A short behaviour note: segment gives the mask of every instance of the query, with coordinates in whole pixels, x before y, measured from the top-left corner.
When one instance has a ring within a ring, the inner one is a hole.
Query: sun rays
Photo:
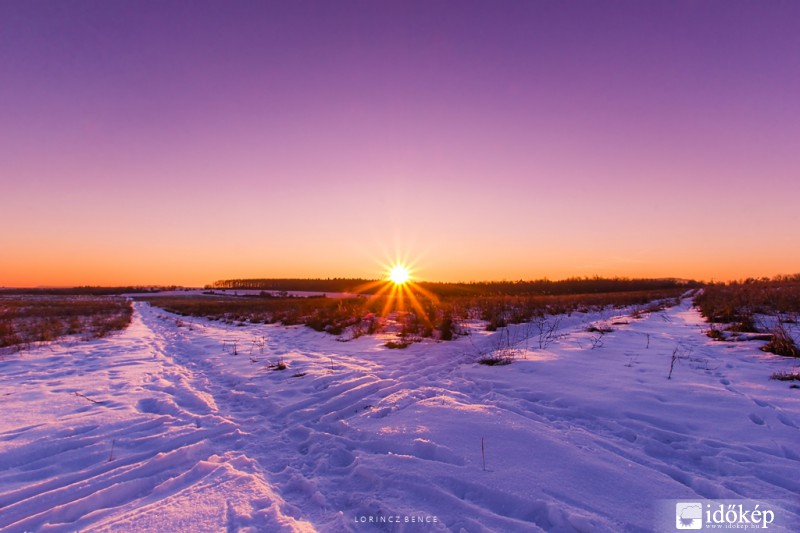
[[[424,301],[438,302],[438,298],[415,281],[413,264],[397,260],[383,265],[385,274],[383,278],[358,287],[355,292],[370,294],[369,301],[375,302],[381,299],[385,299],[380,316],[385,316],[394,311],[413,311],[424,322],[431,322],[423,305]]]

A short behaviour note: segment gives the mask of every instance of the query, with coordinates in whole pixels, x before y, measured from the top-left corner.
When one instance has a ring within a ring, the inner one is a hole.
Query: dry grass
[[[386,345],[391,348],[402,348],[403,341],[412,338],[434,337],[443,340],[450,340],[464,333],[459,324],[466,320],[480,318],[486,321],[489,330],[539,319],[547,315],[635,305],[645,306],[658,299],[660,308],[667,302],[673,304],[684,289],[663,290],[563,295],[499,296],[462,296],[444,297],[434,301],[418,295],[419,306],[413,309],[398,310],[395,303],[384,297],[335,299],[320,297],[302,298],[294,297],[214,296],[150,296],[142,298],[151,304],[180,315],[199,316],[232,324],[255,323],[280,323],[286,325],[303,324],[316,330],[347,338],[386,331],[388,320],[382,316],[388,308],[391,312],[391,321],[401,336],[401,340]]]
[[[793,338],[782,322],[778,321],[772,331],[772,336],[768,343],[760,348],[764,351],[773,353],[777,355],[792,357],[800,357],[800,350],[795,343]]]
[[[52,341],[64,336],[73,335],[79,336],[83,339],[99,338],[129,326],[132,314],[131,302],[121,297],[81,296],[4,295],[0,297],[0,348],[25,348],[37,343]]]
[[[707,319],[713,322],[734,324],[737,331],[753,331],[753,314],[775,315],[773,314],[790,315],[800,313],[800,275],[778,277],[773,279],[751,280],[726,284],[713,284],[706,287],[702,293],[695,298],[695,303]]]
[[[760,332],[756,325],[759,315],[775,317],[775,324],[770,329],[762,323],[761,330],[771,329],[769,335],[762,337],[749,336],[749,339],[769,340],[761,349],[779,355],[791,357],[800,357],[800,350],[786,324],[796,324],[797,316],[800,311],[800,275],[778,277],[771,279],[748,280],[724,284],[712,284],[705,288],[703,292],[695,298],[695,303],[709,322],[732,324],[726,330],[733,332]],[[713,326],[707,333],[709,337],[719,340],[724,340],[725,336]]]
[[[800,371],[785,371],[781,372],[776,372],[771,375],[770,379],[774,380],[785,381],[800,381]]]

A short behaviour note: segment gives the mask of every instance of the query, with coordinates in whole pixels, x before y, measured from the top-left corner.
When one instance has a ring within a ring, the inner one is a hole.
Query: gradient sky
[[[418,277],[434,280],[524,279],[591,275],[670,276],[716,280],[800,272],[800,3],[785,1],[648,2],[462,1],[176,2],[6,0],[0,10],[0,286],[175,283],[193,285],[230,277],[378,277],[394,256],[414,262]]]

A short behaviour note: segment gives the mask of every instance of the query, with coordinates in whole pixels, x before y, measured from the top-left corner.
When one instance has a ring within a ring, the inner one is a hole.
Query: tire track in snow
[[[513,422],[513,414],[534,423],[550,439],[621,464],[628,464],[665,486],[684,486],[687,494],[709,497],[753,495],[754,487],[779,497],[796,489],[794,482],[772,468],[756,475],[746,461],[768,464],[775,460],[792,470],[798,457],[786,448],[735,444],[730,435],[711,436],[699,430],[696,417],[652,416],[667,409],[694,409],[673,392],[685,382],[714,393],[733,394],[721,381],[731,379],[718,351],[707,348],[688,301],[681,306],[638,322],[625,325],[606,337],[605,347],[596,351],[583,349],[576,356],[556,343],[554,349],[567,365],[573,356],[576,376],[586,370],[578,357],[593,357],[599,366],[628,364],[620,386],[644,404],[598,410],[591,398],[613,395],[615,385],[596,384],[579,376],[583,391],[568,383],[566,389],[581,396],[569,397],[548,384],[542,391],[521,388],[502,376],[503,369],[476,370],[464,342],[437,346],[427,358],[425,345],[414,345],[396,356],[388,350],[376,351],[357,340],[339,347],[331,338],[303,328],[248,326],[243,328],[212,323],[192,328],[178,328],[170,315],[142,308],[143,316],[173,363],[152,389],[179,395],[201,399],[210,413],[233,423],[240,435],[234,450],[257,462],[259,475],[275,487],[286,504],[282,511],[326,531],[359,530],[346,516],[446,508],[448,528],[516,530],[632,530],[630,524],[618,523],[598,506],[559,496],[564,490],[547,488],[520,498],[471,481],[475,461],[421,437],[397,440],[364,422],[414,420],[405,414],[436,405],[485,406]],[[654,371],[663,386],[672,350],[677,343],[690,348],[696,361],[686,360],[679,366],[670,389],[650,390]],[[258,363],[249,363],[245,352],[236,356],[223,352],[222,343],[238,340],[241,348],[253,335],[266,337],[266,355],[257,354]],[[645,329],[650,334],[648,350],[637,363],[629,361],[631,336],[644,338]],[[264,361],[287,357],[293,370],[283,373],[266,370]],[[774,418],[790,429],[792,419],[776,410]],[[576,324],[566,331],[580,338],[583,325]],[[302,378],[288,377],[294,369],[306,371]],[[198,407],[183,401],[190,413]],[[546,367],[526,367],[538,372]],[[480,341],[491,346],[490,337]],[[599,375],[613,376],[605,369]]]
[[[62,419],[58,424],[69,429],[48,432],[49,423],[37,424],[4,433],[0,457],[0,528],[6,531],[34,531],[46,527],[72,530],[101,530],[112,525],[115,530],[164,530],[164,521],[177,520],[170,502],[202,489],[206,502],[221,498],[220,487],[247,480],[253,491],[230,496],[228,502],[238,509],[243,499],[251,502],[248,512],[237,511],[236,523],[242,527],[256,527],[262,530],[300,530],[309,528],[285,517],[280,510],[281,500],[251,466],[234,452],[241,437],[237,426],[218,414],[212,398],[193,387],[194,375],[176,363],[165,349],[166,340],[146,326],[138,310],[128,331],[94,342],[48,348],[57,355],[41,357],[28,353],[5,366],[11,370],[1,377],[31,391],[25,394],[41,404],[52,396]],[[202,521],[192,516],[203,514],[197,507],[184,520],[190,530],[214,529],[217,511],[213,505]],[[141,518],[148,508],[150,528],[137,520]],[[94,423],[69,427],[86,419]],[[74,397],[78,393],[92,402]]]
[[[472,528],[477,524],[507,531],[549,530],[564,504],[548,498],[519,499],[524,512],[506,509],[510,494],[496,495],[462,489],[464,469],[472,470],[465,459],[443,446],[419,438],[409,442],[396,441],[392,436],[359,430],[350,423],[353,418],[364,417],[380,419],[424,401],[475,402],[483,393],[482,385],[461,373],[461,365],[472,360],[463,343],[438,345],[434,357],[425,357],[424,345],[414,345],[395,358],[391,350],[365,357],[352,344],[330,348],[330,338],[305,329],[266,328],[284,339],[267,339],[270,349],[287,357],[293,355],[310,372],[293,389],[289,379],[282,379],[280,373],[247,371],[246,357],[223,354],[221,345],[246,338],[247,329],[209,323],[201,330],[175,329],[170,315],[149,313],[147,323],[167,340],[167,349],[179,363],[196,372],[195,386],[213,397],[217,407],[243,432],[240,451],[257,461],[266,475],[289,504],[285,511],[297,518],[308,519],[323,531],[359,531],[358,525],[344,520],[344,516],[426,511],[435,514],[444,504],[449,528]],[[386,462],[405,457],[414,459],[414,468],[386,468]],[[451,472],[432,485],[428,463]],[[402,501],[416,494],[424,494],[422,510],[416,495],[406,506]],[[478,522],[463,517],[475,513],[478,508],[482,517]],[[408,361],[416,351],[420,358],[410,367]],[[333,359],[335,371],[328,371],[328,361]],[[356,355],[342,354],[345,347]],[[266,329],[255,325],[256,332]]]

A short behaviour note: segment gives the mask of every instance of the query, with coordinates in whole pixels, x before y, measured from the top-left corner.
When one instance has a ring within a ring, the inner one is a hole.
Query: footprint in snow
[[[780,422],[788,427],[797,428],[799,427],[786,415],[782,413],[779,413],[777,417]]]

